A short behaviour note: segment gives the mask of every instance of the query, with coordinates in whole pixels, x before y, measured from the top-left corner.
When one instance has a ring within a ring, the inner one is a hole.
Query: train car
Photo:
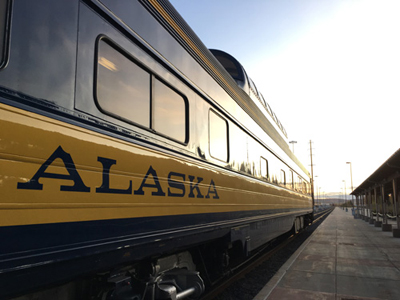
[[[0,299],[194,299],[233,265],[234,260],[250,255],[262,245],[286,232],[304,227],[312,217],[312,201],[309,174],[289,149],[286,132],[277,117],[238,61],[224,51],[207,49],[167,0],[75,0],[2,0],[0,11]]]

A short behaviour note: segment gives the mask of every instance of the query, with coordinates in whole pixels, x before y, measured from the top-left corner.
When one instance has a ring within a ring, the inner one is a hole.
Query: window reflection
[[[286,174],[284,170],[280,170],[280,182],[279,184],[284,187],[286,184]]]
[[[308,193],[307,189],[307,185],[305,181],[303,181],[303,186],[302,190],[304,194],[307,194]]]
[[[187,142],[187,133],[186,129],[187,113],[187,103],[186,99],[161,81],[155,78],[155,76],[137,64],[130,58],[119,51],[104,40],[100,40],[98,47],[98,69],[97,73],[96,96],[98,105],[103,112],[123,120],[150,128],[161,134],[183,143]]]
[[[264,178],[268,179],[268,162],[265,158],[261,157],[261,176]]]
[[[287,180],[287,187],[291,189],[295,188],[293,186],[293,171],[291,170],[289,170],[289,172]]]
[[[0,66],[3,66],[5,63],[7,47],[7,24],[8,20],[7,16],[8,12],[9,1],[3,0],[4,1],[0,1]]]
[[[299,175],[297,178],[296,189],[297,191],[301,192],[302,190],[302,179]]]
[[[217,159],[224,161],[228,161],[228,152],[227,125],[226,121],[218,115],[212,111],[210,111],[209,116],[209,123],[210,151],[211,156]]]
[[[99,44],[98,55],[97,94],[97,98],[98,104],[103,111],[120,118],[137,123],[146,127],[150,127],[150,74],[102,40]]]
[[[154,84],[153,99],[153,122],[152,126],[154,130],[168,136],[181,142],[185,142],[186,138],[185,134],[186,125],[185,127],[186,119],[186,106],[183,97],[167,86],[158,80],[155,80]]]
[[[230,143],[229,151],[229,155],[232,167],[236,170],[246,172],[247,164],[247,152],[248,154],[247,145],[247,135],[240,127],[233,125],[229,127],[230,137],[229,143]]]

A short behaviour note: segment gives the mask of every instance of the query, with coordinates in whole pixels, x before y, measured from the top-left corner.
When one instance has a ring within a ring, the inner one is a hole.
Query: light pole
[[[321,190],[321,187],[319,187],[318,190],[318,194],[320,205],[322,206]]]
[[[316,205],[318,205],[318,190],[317,186],[318,186],[316,182],[316,178],[318,178],[318,175],[316,175],[314,176],[315,180],[314,178],[314,184],[316,192]]]
[[[351,183],[351,190],[353,193],[353,186],[352,171],[352,166],[351,162],[347,162],[345,163],[350,165],[350,169]]]
[[[342,198],[342,195],[340,195],[339,200],[339,205]],[[343,204],[342,209],[344,209],[344,197],[343,200]],[[343,192],[343,187],[342,187],[339,189]],[[344,193],[340,193],[343,194],[344,194]]]
[[[344,180],[341,181],[344,182],[344,201],[346,204],[347,199],[346,194],[346,181]]]
[[[296,142],[298,141],[291,141],[288,143],[292,144],[292,151],[294,155],[294,144],[298,143]]]
[[[352,164],[351,162],[347,162],[345,163],[350,165],[350,169],[351,185],[351,192],[353,192],[353,186],[352,171]],[[357,210],[356,217],[360,216],[359,215],[358,201],[357,200],[356,207],[357,205]],[[350,195],[352,196],[353,206],[354,204],[354,195]]]

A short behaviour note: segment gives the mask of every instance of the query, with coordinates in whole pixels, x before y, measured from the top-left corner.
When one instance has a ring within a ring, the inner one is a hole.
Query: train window
[[[214,112],[210,110],[209,115],[209,137],[210,155],[215,158],[222,161],[228,161],[228,136],[227,131],[228,133],[227,123],[224,119]]]
[[[276,114],[273,112],[272,111],[272,116],[275,122],[277,123],[278,121]]]
[[[282,125],[282,131],[287,138],[287,133],[284,127]]]
[[[304,180],[302,184],[303,184],[303,186],[302,190],[304,194],[307,194],[308,190],[307,192],[307,184]]]
[[[269,105],[270,104],[266,103],[266,107],[269,114],[272,116],[272,110]]]
[[[8,39],[9,19],[9,15],[10,1],[6,1],[2,0],[4,1],[0,1],[0,67],[3,67],[6,63],[7,53],[8,43]]]
[[[260,95],[261,101],[265,108],[266,105],[266,102],[262,94],[260,92]]]
[[[244,81],[244,73],[239,62],[234,58],[230,55],[222,51],[213,49],[209,49],[215,57],[225,69],[232,77],[233,79],[241,81]]]
[[[146,71],[124,55],[102,40],[98,43],[98,60],[97,81],[96,98],[100,107],[104,112],[130,122],[136,123],[146,127],[150,127],[150,88],[151,74]]]
[[[271,155],[269,155],[268,164],[268,180],[272,183],[277,183],[276,169],[276,162],[275,157],[274,157]]]
[[[252,88],[256,96],[257,94],[258,96],[258,92],[256,87],[253,81],[249,78],[249,79],[251,90]]]
[[[293,184],[293,171],[291,170],[289,170],[289,173],[287,179],[287,187],[290,189],[294,189]]]
[[[96,85],[96,100],[100,109],[105,113],[130,123],[143,126],[182,143],[185,143],[187,139],[186,122],[187,124],[187,99],[158,79],[152,74],[133,61],[129,56],[125,55],[110,44],[104,40],[100,40],[98,46],[97,82]]]
[[[297,177],[296,187],[296,191],[301,192],[302,186],[302,180],[300,176]]]
[[[266,179],[268,179],[268,162],[265,158],[261,157],[261,176]]]
[[[163,83],[156,79],[155,78],[153,88],[153,99],[152,108],[153,114],[152,123],[152,127],[155,131],[168,136],[178,141],[182,142],[186,142],[186,101],[182,96]]]
[[[238,71],[235,65],[232,61],[227,58],[222,56],[218,56],[218,58],[217,58],[219,61],[228,72],[234,79],[236,79],[240,76],[239,75]]]
[[[282,186],[285,186],[286,184],[286,174],[284,170],[280,170],[280,180],[279,184]]]

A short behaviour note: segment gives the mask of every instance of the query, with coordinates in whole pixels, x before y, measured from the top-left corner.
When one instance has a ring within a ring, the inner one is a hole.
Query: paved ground
[[[311,236],[281,268],[254,300],[313,299],[339,299],[343,300],[364,299],[387,299],[400,300],[400,238],[393,238],[392,232],[383,232],[381,228],[376,227],[360,219],[354,219],[349,209],[348,213],[337,207]]]

